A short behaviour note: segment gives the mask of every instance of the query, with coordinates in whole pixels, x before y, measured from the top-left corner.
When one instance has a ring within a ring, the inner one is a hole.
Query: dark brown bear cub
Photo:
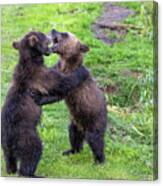
[[[106,128],[107,118],[107,114],[106,105],[103,93],[101,91],[96,85],[93,79],[89,75],[89,78],[84,82],[75,90],[69,94],[65,100],[68,107],[70,111],[72,118],[71,123],[69,129],[69,137],[71,145],[71,149],[64,152],[64,155],[72,154],[77,153],[82,149],[84,140],[87,141],[93,153],[94,157],[96,163],[103,163],[105,158],[104,153],[104,136]],[[58,53],[60,57],[59,64],[54,68],[58,68],[58,70],[66,74],[70,74],[76,69],[82,66],[83,58],[83,53],[87,52],[90,49],[85,45],[81,44],[81,43],[73,34],[69,33],[62,33],[52,29],[51,33],[53,40],[54,45],[53,45],[52,49],[54,53]]]
[[[45,94],[52,95],[53,101],[57,101],[67,96],[68,92],[80,85],[89,75],[88,71],[83,68],[77,69],[74,73],[69,76],[63,74],[58,72],[54,69],[49,69],[44,66],[43,61],[43,55],[49,55],[49,50],[48,46],[49,42],[48,38],[43,33],[37,32],[29,32],[21,41],[13,43],[13,47],[19,51],[19,62],[16,68],[13,76],[13,80],[6,98],[5,103],[2,109],[1,118],[1,141],[4,154],[6,162],[6,168],[8,174],[17,172],[18,167],[17,163],[20,162],[20,166],[18,171],[20,176],[35,177],[34,174],[42,153],[42,144],[40,139],[38,135],[36,127],[41,115],[41,107],[37,105],[33,99],[32,100],[31,92],[39,94]]]

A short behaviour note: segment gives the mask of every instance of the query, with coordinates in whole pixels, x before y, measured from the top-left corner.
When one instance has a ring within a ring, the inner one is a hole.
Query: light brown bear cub
[[[103,94],[100,89],[96,85],[96,84],[90,75],[89,78],[85,81],[77,88],[68,95],[65,101],[70,111],[71,115],[71,123],[69,129],[69,136],[71,145],[71,149],[64,152],[63,154],[66,155],[77,153],[82,149],[84,140],[87,141],[93,153],[94,157],[96,163],[100,163],[104,162],[105,158],[104,153],[104,136],[106,128],[107,118],[107,113],[105,99]],[[83,61],[83,54],[89,51],[88,47],[80,42],[78,38],[76,38],[73,34],[65,32],[59,32],[53,29],[51,32],[51,35],[53,40],[53,44],[52,51],[60,56],[59,63],[55,67],[60,71],[66,74],[70,74],[76,69],[82,65]],[[47,101],[43,103],[48,103]]]

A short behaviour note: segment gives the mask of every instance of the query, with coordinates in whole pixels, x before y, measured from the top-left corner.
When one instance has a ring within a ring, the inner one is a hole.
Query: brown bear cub
[[[1,118],[1,141],[6,163],[7,174],[16,173],[18,168],[19,175],[24,176],[31,177],[35,177],[34,174],[42,153],[42,144],[37,132],[36,126],[40,119],[41,113],[41,107],[35,103],[32,97],[31,93],[44,94],[52,95],[53,101],[57,101],[64,98],[69,92],[79,86],[84,80],[88,78],[89,74],[87,70],[83,68],[79,68],[72,74],[68,76],[56,71],[55,69],[49,69],[44,66],[43,62],[43,55],[48,55],[50,51],[49,46],[49,40],[47,36],[42,33],[38,32],[29,32],[23,39],[18,42],[13,42],[13,47],[19,51],[19,61],[17,65],[13,76],[13,80],[8,93],[6,99],[5,103],[2,109]],[[18,160],[20,163],[20,167],[18,167]]]
[[[107,113],[105,99],[103,94],[94,81],[90,75],[89,78],[85,81],[76,89],[67,96],[65,100],[68,107],[70,111],[72,117],[71,122],[69,129],[69,137],[71,146],[70,150],[64,152],[63,154],[66,155],[77,153],[82,149],[84,140],[87,141],[93,153],[94,157],[96,163],[103,163],[105,158],[104,153],[104,136],[106,128],[107,118]],[[52,52],[59,54],[60,58],[59,63],[54,67],[65,74],[70,74],[74,72],[78,68],[82,66],[83,60],[83,54],[89,50],[87,46],[82,44],[73,34],[69,33],[62,33],[57,31],[53,29],[51,32],[52,39],[54,44],[52,48]]]

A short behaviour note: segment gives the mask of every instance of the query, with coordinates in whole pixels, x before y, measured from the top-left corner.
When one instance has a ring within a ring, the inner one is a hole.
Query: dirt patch
[[[135,70],[136,71],[127,69],[125,70],[124,70],[121,72],[123,76],[129,77],[129,76],[134,78],[138,78],[136,79],[141,78],[143,77],[143,73]]]
[[[112,44],[116,42],[122,41],[128,30],[129,29],[134,28],[134,26],[132,25],[128,25],[122,24],[122,21],[130,15],[134,15],[135,13],[134,11],[123,7],[117,6],[111,3],[104,3],[103,12],[101,16],[101,17],[98,18],[92,26],[93,32],[94,32],[97,39],[99,39],[108,44]]]
[[[101,88],[102,91],[106,93],[113,94],[117,93],[119,89],[117,85],[109,85],[103,88]]]

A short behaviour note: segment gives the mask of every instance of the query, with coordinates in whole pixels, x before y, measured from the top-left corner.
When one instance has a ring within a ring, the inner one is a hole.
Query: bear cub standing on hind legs
[[[78,153],[82,150],[84,140],[87,141],[94,155],[95,163],[103,163],[105,159],[104,152],[104,136],[106,128],[107,118],[107,112],[105,100],[104,96],[100,89],[96,85],[93,79],[89,75],[89,78],[84,82],[76,89],[67,96],[65,100],[68,107],[70,111],[72,118],[71,123],[69,127],[69,136],[71,147],[71,149],[64,152],[63,154],[66,155]],[[81,66],[83,62],[83,53],[89,51],[89,48],[85,45],[80,43],[80,42],[73,34],[64,32],[59,32],[53,29],[51,32],[51,36],[53,40],[53,44],[52,51],[60,56],[59,62],[54,68],[59,69],[57,70],[66,74],[71,74],[75,70]],[[41,98],[45,100],[39,102],[43,104],[49,103],[47,99]]]
[[[55,69],[50,69],[45,66],[44,65],[43,55],[49,55],[50,51],[48,47],[49,43],[49,39],[45,34],[38,32],[30,32],[22,39],[18,42],[13,42],[13,47],[19,51],[19,62],[16,67],[13,77],[13,80],[6,98],[5,103],[2,109],[1,118],[1,141],[5,159],[7,172],[9,174],[16,173],[18,168],[19,175],[29,177],[36,177],[34,174],[41,156],[42,152],[42,144],[40,139],[38,135],[36,126],[40,119],[41,113],[41,107],[35,103],[32,97],[34,95],[30,93],[49,95],[52,95],[53,101],[57,101],[64,98],[70,91],[74,89],[82,83],[89,75],[88,71],[83,68],[79,68],[72,74],[68,76],[56,71]],[[18,167],[18,161],[20,161],[20,167]]]

